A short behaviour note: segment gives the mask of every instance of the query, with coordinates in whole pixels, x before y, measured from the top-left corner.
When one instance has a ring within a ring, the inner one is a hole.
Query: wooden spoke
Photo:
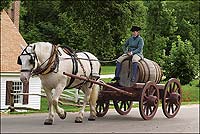
[[[147,105],[146,110],[146,114],[148,117],[149,113],[149,107]]]
[[[171,104],[172,113],[174,113],[174,106],[175,105]]]
[[[153,110],[151,106],[150,109],[151,114],[152,113],[154,109],[153,107]]]

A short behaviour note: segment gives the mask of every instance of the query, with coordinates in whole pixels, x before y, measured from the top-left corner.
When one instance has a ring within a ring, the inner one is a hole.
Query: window
[[[13,83],[12,90],[13,88],[13,93],[23,93],[23,87],[22,82],[20,82],[14,81]],[[22,103],[23,101],[23,95],[14,95],[14,103]]]
[[[18,81],[6,81],[6,105],[22,104],[28,104],[28,99],[29,99],[28,95],[11,95],[11,93],[29,93],[29,83],[28,83],[24,85],[22,82]]]

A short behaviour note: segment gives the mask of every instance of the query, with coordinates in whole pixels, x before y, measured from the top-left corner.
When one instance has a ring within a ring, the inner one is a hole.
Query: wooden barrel
[[[155,62],[145,58],[142,61],[141,59],[138,65],[138,70],[137,75],[136,82],[145,83],[149,81],[153,81],[157,83],[159,83],[161,81],[162,77],[162,71],[159,65]],[[130,59],[129,59],[122,61],[122,65],[120,75],[120,79],[119,84],[122,86],[129,87],[133,85],[133,82],[131,82],[132,74],[132,63]]]

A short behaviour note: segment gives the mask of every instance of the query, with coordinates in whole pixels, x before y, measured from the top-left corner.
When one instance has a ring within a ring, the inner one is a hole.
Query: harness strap
[[[86,76],[86,72],[80,58],[79,59],[76,53],[70,53],[70,55],[72,58],[71,57],[73,64],[72,74],[76,75],[78,71],[78,65],[77,61],[78,61],[83,71],[84,75],[84,77],[88,77]],[[69,84],[65,87],[68,88],[69,88],[73,82],[74,82],[75,78],[71,78]],[[91,73],[90,76],[92,73],[92,65],[91,61],[89,57],[86,53],[84,53],[88,58],[88,59],[90,62],[91,69]],[[85,84],[85,81],[81,83],[73,87],[81,86],[84,82]]]
[[[86,52],[83,52],[87,57],[90,63],[91,71],[90,75],[92,76],[93,68],[92,63],[90,58]]]
[[[86,72],[82,63],[80,60],[81,59],[77,59],[80,64],[83,71],[85,77],[87,77],[86,74]],[[76,54],[76,56],[77,56],[77,55]]]
[[[77,60],[76,60],[74,55],[72,54],[69,55],[73,58],[71,58],[72,60],[73,66],[72,70],[72,74],[76,75],[78,71],[78,65]],[[71,77],[70,80],[69,84],[66,86],[66,88],[70,87],[73,82],[74,82],[75,78]]]

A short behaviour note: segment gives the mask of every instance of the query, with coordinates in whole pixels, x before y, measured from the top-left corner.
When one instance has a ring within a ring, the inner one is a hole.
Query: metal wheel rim
[[[172,118],[175,117],[178,112],[180,108],[182,97],[182,91],[180,83],[177,79],[173,78],[171,78],[166,84],[164,90],[164,94],[162,100],[162,107],[164,115],[168,118]],[[170,98],[170,94],[172,96],[174,92],[175,96],[177,93],[178,98],[177,102],[172,101],[171,96]]]
[[[150,81],[146,83],[144,88],[143,89],[139,103],[139,106],[140,114],[144,120],[149,120],[153,118],[158,108],[159,102],[159,91],[156,86],[155,82],[152,82]],[[151,102],[149,98],[155,98],[155,103],[153,105],[149,105],[149,102]]]

